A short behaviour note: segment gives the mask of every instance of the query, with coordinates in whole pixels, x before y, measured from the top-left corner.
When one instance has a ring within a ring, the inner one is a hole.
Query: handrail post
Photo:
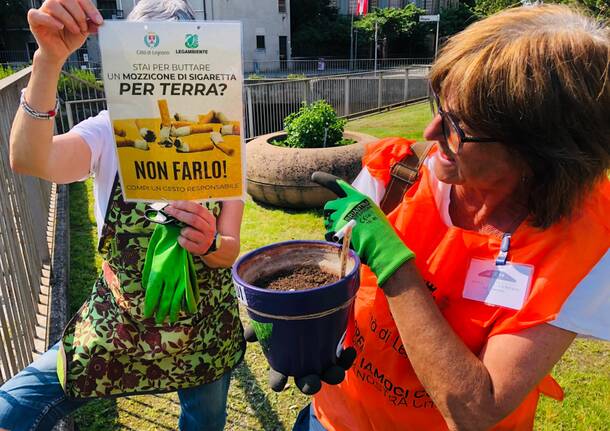
[[[344,115],[349,117],[350,113],[350,77],[346,76],[344,80]]]
[[[246,98],[248,117],[248,124],[249,128],[248,132],[248,136],[245,136],[244,139],[249,139],[250,136],[253,136],[254,132],[253,108],[252,95],[252,91],[251,87],[245,86],[246,92]]]
[[[408,101],[409,81],[409,69],[407,66],[405,69],[405,73],[404,92],[404,102],[406,102]]]
[[[383,72],[380,72],[378,78],[378,104],[377,109],[380,110],[381,110],[382,103],[383,83]]]
[[[71,101],[66,101],[65,104],[69,130],[70,130],[74,127],[74,123],[72,105]]]

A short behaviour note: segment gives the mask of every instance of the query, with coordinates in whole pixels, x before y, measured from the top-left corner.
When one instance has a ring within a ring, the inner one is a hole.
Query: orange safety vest
[[[453,329],[474,354],[479,354],[489,338],[497,334],[516,332],[554,319],[571,292],[602,257],[610,245],[610,227],[606,216],[610,213],[610,182],[606,180],[588,197],[580,213],[570,220],[558,223],[546,230],[536,229],[524,223],[512,234],[509,261],[530,264],[535,267],[530,294],[520,311],[488,305],[462,297],[466,273],[472,258],[495,259],[500,248],[501,239],[454,227],[448,227],[441,218],[431,187],[431,173],[423,166],[419,180],[405,195],[402,202],[387,216],[401,237],[416,255],[415,263],[429,288],[440,310]],[[359,354],[341,385],[327,385],[315,396],[313,405],[316,416],[328,431],[446,430],[447,425],[413,370],[403,346],[383,292],[377,288],[375,277],[367,267],[361,269],[361,285],[355,304],[355,317],[346,344],[354,346]],[[412,142],[398,138],[389,138],[368,146],[362,163],[374,177],[388,184],[390,167],[406,155]],[[497,430],[531,430],[540,392],[559,400],[564,397],[561,388],[549,375],[543,379],[514,412],[492,429]]]

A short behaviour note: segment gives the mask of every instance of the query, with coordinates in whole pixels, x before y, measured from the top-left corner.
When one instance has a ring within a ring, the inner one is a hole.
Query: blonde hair
[[[532,225],[544,228],[572,214],[580,201],[606,173],[610,165],[610,89],[609,80],[610,50],[610,32],[607,26],[569,7],[560,5],[541,5],[506,10],[475,23],[449,40],[432,68],[430,76],[431,85],[444,101],[450,96],[452,113],[479,135],[492,137],[513,150],[531,169],[529,207]]]
[[[172,21],[195,20],[195,13],[185,0],[140,0],[134,7],[126,19],[129,21],[145,21],[149,20],[162,21]]]

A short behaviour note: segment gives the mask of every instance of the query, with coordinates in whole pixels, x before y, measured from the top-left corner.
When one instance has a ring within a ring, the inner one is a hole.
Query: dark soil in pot
[[[338,276],[322,270],[316,266],[303,266],[288,270],[281,271],[265,277],[260,278],[254,283],[257,287],[281,291],[288,291],[307,290],[326,285],[338,281]]]

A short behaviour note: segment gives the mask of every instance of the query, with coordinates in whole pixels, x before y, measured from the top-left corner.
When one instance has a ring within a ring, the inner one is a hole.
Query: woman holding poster
[[[323,173],[315,177],[340,197],[325,204],[325,229],[332,235],[354,219],[351,243],[366,266],[361,267],[361,284],[355,302],[353,334],[345,342],[357,350],[357,358],[340,385],[324,385],[309,407],[301,412],[293,431],[479,430],[532,431],[540,394],[562,400],[563,391],[549,374],[578,333],[610,340],[608,313],[610,294],[610,183],[607,172],[610,167],[610,84],[608,77],[610,58],[609,27],[563,5],[542,5],[509,9],[477,22],[448,41],[429,73],[432,118],[423,135],[434,146],[426,156],[426,144],[399,138],[387,138],[366,147],[362,171],[352,185]]]
[[[22,95],[21,109],[16,114],[10,139],[11,165],[16,172],[39,177],[57,183],[68,183],[94,177],[95,213],[98,226],[99,246],[104,262],[90,297],[69,323],[60,342],[0,388],[0,428],[14,430],[50,430],[57,421],[94,398],[177,391],[182,408],[178,426],[184,430],[222,430],[226,420],[226,402],[231,372],[243,358],[245,345],[229,268],[239,253],[239,233],[243,209],[242,201],[208,202],[203,206],[191,201],[175,201],[159,212],[143,203],[125,202],[117,174],[115,134],[107,112],[86,120],[64,135],[53,136],[57,83],[63,63],[104,21],[90,0],[46,0],[40,9],[29,10],[28,21],[39,46],[34,56],[32,77]],[[195,19],[192,11],[183,0],[140,0],[127,20],[178,20]],[[166,225],[153,221],[173,221]]]

